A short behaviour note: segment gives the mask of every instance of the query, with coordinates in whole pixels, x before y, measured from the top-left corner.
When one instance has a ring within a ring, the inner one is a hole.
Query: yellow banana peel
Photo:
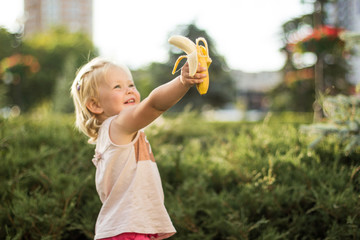
[[[205,72],[207,76],[202,83],[196,85],[198,92],[202,95],[206,94],[208,90],[209,84],[209,76],[208,69],[212,61],[209,55],[207,41],[202,37],[196,39],[196,44],[186,37],[177,35],[169,38],[169,43],[175,46],[184,51],[188,55],[183,55],[179,57],[175,63],[172,73],[173,74],[175,73],[178,65],[182,59],[187,58],[189,65],[189,76],[193,76],[196,74],[199,62],[201,67],[205,67],[206,71]],[[200,45],[199,42],[203,42],[204,46]]]

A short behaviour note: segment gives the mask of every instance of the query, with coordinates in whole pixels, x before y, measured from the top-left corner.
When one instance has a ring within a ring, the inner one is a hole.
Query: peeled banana
[[[188,55],[183,55],[179,57],[175,63],[172,73],[173,74],[175,73],[178,65],[182,59],[187,58],[189,66],[189,76],[193,76],[196,74],[199,62],[201,67],[206,67],[206,72],[205,70],[207,76],[202,83],[196,85],[198,92],[202,95],[206,94],[208,90],[209,84],[209,78],[208,69],[212,61],[209,55],[207,41],[202,37],[196,39],[196,44],[188,38],[183,36],[176,35],[169,38],[169,43],[175,46],[184,51]],[[199,45],[201,41],[206,46]]]

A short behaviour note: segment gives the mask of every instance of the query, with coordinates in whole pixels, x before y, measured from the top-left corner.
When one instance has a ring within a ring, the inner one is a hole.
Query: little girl
[[[124,66],[118,65],[101,58],[95,58],[80,69],[71,87],[71,93],[74,101],[76,114],[76,126],[89,137],[89,143],[96,143],[95,155],[92,161],[96,167],[96,188],[102,203],[102,207],[97,219],[95,231],[95,239],[129,240],[164,239],[173,235],[176,231],[164,206],[164,197],[159,172],[149,143],[142,129],[179,101],[193,85],[202,82],[206,74],[201,73],[207,69],[199,67],[194,77],[189,77],[189,68],[187,62],[183,67],[180,75],[171,81],[154,89],[145,100],[140,101],[140,95],[136,88],[129,70]]]

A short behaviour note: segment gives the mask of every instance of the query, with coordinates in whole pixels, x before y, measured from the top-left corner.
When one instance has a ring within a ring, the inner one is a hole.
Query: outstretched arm
[[[112,140],[120,144],[124,144],[130,142],[138,130],[143,128],[152,122],[163,113],[177,103],[187,92],[192,86],[203,81],[203,79],[207,75],[203,73],[206,69],[199,66],[196,74],[192,77],[189,76],[189,67],[187,62],[181,70],[181,75],[169,82],[158,87],[151,92],[147,98],[135,106],[127,108],[121,111],[111,125],[111,136]]]

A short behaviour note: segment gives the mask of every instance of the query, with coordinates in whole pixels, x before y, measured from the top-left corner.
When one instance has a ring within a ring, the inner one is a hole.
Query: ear
[[[86,106],[90,112],[94,113],[95,114],[101,114],[103,113],[103,109],[102,108],[96,99],[92,98],[93,99],[90,99],[86,105]]]

